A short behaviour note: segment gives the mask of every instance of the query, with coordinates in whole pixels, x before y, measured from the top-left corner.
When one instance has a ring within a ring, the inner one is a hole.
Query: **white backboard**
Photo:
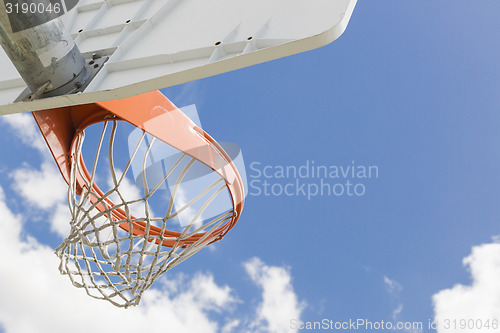
[[[0,114],[6,114],[30,111],[123,98],[218,74],[324,46],[336,40],[345,30],[357,0],[125,0],[81,0],[77,7],[62,17],[66,27],[71,33],[84,56],[89,60],[94,53],[110,57],[103,68],[86,89],[84,93],[56,97],[20,103],[12,103],[27,87],[2,49],[0,49]]]

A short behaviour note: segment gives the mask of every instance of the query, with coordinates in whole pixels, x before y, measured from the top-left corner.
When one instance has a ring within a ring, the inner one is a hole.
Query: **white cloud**
[[[399,301],[401,291],[403,290],[402,286],[395,280],[391,279],[386,276],[384,276],[384,283],[387,289],[387,290],[391,297],[391,301],[396,304],[397,304],[394,310],[393,309],[392,318],[393,322],[397,322],[400,315],[403,310],[403,304]]]
[[[67,236],[70,229],[69,224],[70,216],[67,204],[67,186],[55,164],[47,146],[31,114],[27,113],[17,114],[2,116],[1,120],[10,127],[21,142],[39,151],[43,161],[39,170],[26,165],[10,173],[10,175],[14,182],[12,188],[17,191],[20,197],[27,203],[26,207],[30,206],[42,209],[50,213],[50,230],[62,236]]]
[[[47,147],[43,138],[34,120],[33,116],[29,113],[22,113],[20,114],[15,114],[3,116],[1,117],[2,121],[10,126],[14,131],[19,139],[25,144],[42,152],[47,152]]]
[[[397,281],[386,276],[385,275],[383,279],[387,290],[391,298],[391,302],[394,308],[392,312],[392,323],[394,324],[408,322],[404,320],[402,313],[404,309],[404,306],[400,299],[401,293],[403,290],[403,286]],[[401,331],[412,333],[419,333],[423,331],[423,329],[416,327],[411,328],[406,328]]]
[[[66,200],[67,192],[67,186],[59,172],[53,165],[48,162],[44,162],[41,167],[41,170],[37,170],[27,166],[14,171],[11,175],[14,180],[13,188],[25,199],[30,203],[41,209],[48,209]]]
[[[230,321],[224,325],[221,331],[221,333],[229,333],[234,332],[234,329],[238,327],[240,324],[240,320],[236,319]]]
[[[67,237],[70,232],[70,227],[71,215],[69,211],[68,205],[64,202],[54,205],[53,210],[52,217],[50,221],[51,226],[51,230],[57,234],[62,237]]]
[[[444,328],[445,319],[455,320],[468,319],[482,320],[484,324],[489,318],[491,326],[491,321],[495,319],[500,323],[500,243],[493,243],[477,246],[472,248],[472,253],[462,261],[464,266],[468,268],[473,282],[469,285],[464,285],[458,284],[451,288],[443,290],[433,296],[435,318],[439,320],[439,325],[438,332],[450,332]],[[475,327],[472,329],[462,329],[458,327],[452,331],[459,333],[472,332],[500,332],[500,328],[492,329],[492,327],[479,329]]]
[[[393,317],[394,319],[398,318],[398,317],[401,313],[402,312],[404,307],[403,306],[402,304],[398,304],[400,305],[395,309],[394,309],[393,313]]]
[[[63,237],[67,236],[70,230],[69,223],[71,219],[67,203],[67,186],[56,167],[50,162],[47,161],[42,163],[40,170],[25,166],[12,172],[11,177],[14,181],[12,188],[18,192],[19,196],[25,200],[25,208],[30,206],[45,210],[51,216],[49,220],[51,232],[52,231]]]
[[[173,280],[147,292],[140,307],[126,310],[114,308],[111,304],[90,298],[83,291],[72,286],[68,278],[58,275],[58,260],[52,249],[31,238],[22,239],[22,216],[16,216],[6,205],[4,192],[0,187],[0,211],[2,230],[0,234],[0,253],[2,253],[2,263],[0,271],[0,323],[7,333],[56,332],[87,332],[98,327],[100,332],[137,332],[146,329],[150,331],[204,332],[218,332],[220,327],[217,322],[210,318],[210,313],[226,310],[237,301],[229,286],[218,286],[210,274],[198,274],[189,282],[185,278]]]
[[[244,264],[246,270],[254,283],[262,289],[262,300],[253,318],[242,320],[233,317],[232,310],[239,301],[228,286],[218,286],[211,274],[197,274],[190,282],[180,274],[175,280],[159,279],[153,288],[146,292],[139,307],[127,310],[117,309],[105,302],[89,298],[83,290],[73,287],[67,277],[60,276],[57,269],[59,262],[52,249],[31,238],[22,240],[22,221],[27,217],[14,215],[5,204],[3,191],[0,186],[0,224],[5,232],[0,234],[0,253],[5,253],[0,270],[0,299],[9,301],[0,301],[0,323],[7,333],[18,333],[38,331],[65,332],[69,326],[75,333],[88,331],[88,327],[99,327],[104,331],[135,332],[142,329],[147,322],[150,330],[169,330],[187,332],[269,332],[273,333],[290,332],[289,325],[290,319],[299,317],[305,305],[299,302],[292,286],[290,273],[287,268],[267,266],[259,259],[255,258]],[[13,185],[26,201],[25,205],[52,212],[51,229],[64,237],[69,229],[69,215],[65,197],[64,184],[54,166],[44,163],[40,170],[24,167],[12,173]],[[211,318],[211,313],[222,313],[226,316],[222,325]]]
[[[269,332],[276,333],[295,332],[290,327],[290,319],[300,319],[300,316],[305,306],[304,302],[299,302],[298,298],[293,289],[291,281],[291,275],[288,269],[282,267],[270,266],[265,265],[259,258],[254,258],[244,264],[246,270],[253,282],[263,289],[262,303],[258,306],[255,321],[249,325],[252,332]]]
[[[402,290],[402,286],[396,281],[384,276],[384,282],[390,294],[394,296],[399,296],[399,294]]]
[[[175,274],[174,278],[158,280],[156,286],[145,293],[140,306],[126,310],[115,308],[111,304],[88,297],[83,290],[73,287],[67,277],[59,275],[57,268],[59,263],[51,248],[40,243],[35,238],[23,238],[23,216],[14,214],[6,205],[4,191],[0,186],[0,225],[3,231],[0,235],[0,251],[2,258],[0,270],[0,323],[6,333],[15,333],[48,332],[54,333],[71,331],[75,333],[88,332],[89,328],[99,328],[98,332],[137,332],[145,329],[149,331],[196,332],[221,332],[225,333],[245,331],[279,333],[288,331],[290,318],[299,318],[304,306],[298,299],[293,290],[290,273],[287,268],[267,266],[259,259],[255,258],[245,263],[246,270],[254,283],[262,288],[262,303],[258,306],[255,318],[241,327],[241,320],[233,317],[233,310],[240,301],[229,286],[219,286],[212,275],[199,273],[190,279],[184,274]],[[212,314],[225,315],[224,325],[213,319]]]

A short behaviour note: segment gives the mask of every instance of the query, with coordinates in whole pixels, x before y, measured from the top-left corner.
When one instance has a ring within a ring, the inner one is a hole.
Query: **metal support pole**
[[[0,0],[0,43],[33,94],[37,97],[67,94],[82,86],[84,81],[88,79],[89,72],[86,68],[86,62],[69,33],[65,31],[64,25],[59,17],[54,18],[46,13],[29,11],[25,13],[19,10],[20,7],[12,7],[12,3],[26,3],[43,4],[36,8],[46,7],[55,1],[48,0],[28,1],[10,0]]]

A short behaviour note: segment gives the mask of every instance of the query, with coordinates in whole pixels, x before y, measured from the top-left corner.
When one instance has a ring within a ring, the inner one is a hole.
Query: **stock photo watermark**
[[[404,321],[394,322],[381,320],[379,321],[374,321],[363,318],[358,318],[341,321],[325,318],[318,321],[303,321],[296,319],[291,319],[289,323],[290,329],[308,331],[312,330],[317,331],[338,331],[351,332],[355,331],[370,332],[392,332],[397,331],[414,332],[433,331],[439,330],[440,332],[445,331],[455,332],[457,330],[470,330],[468,331],[480,330],[486,332],[497,332],[500,327],[500,323],[498,318],[450,318],[428,319],[424,321]]]
[[[249,164],[248,177],[249,195],[254,196],[272,196],[303,197],[310,200],[316,197],[363,197],[368,191],[368,183],[379,178],[380,172],[378,165],[369,165],[359,164],[354,161],[348,164],[330,165],[319,164],[312,160],[308,160],[300,165],[267,165],[260,162],[253,162]]]
[[[314,160],[306,160],[297,164],[267,164],[259,161],[245,162],[241,148],[236,143],[220,142],[220,146],[228,156],[228,163],[234,164],[239,172],[243,186],[245,196],[286,197],[298,197],[310,200],[319,197],[346,197],[357,198],[365,196],[369,191],[370,186],[381,177],[379,165],[358,163],[354,160],[339,163],[325,164],[319,163]],[[137,185],[141,186],[144,180],[150,186],[162,179],[166,165],[180,157],[179,152],[175,149],[168,149],[164,147],[159,150],[152,149],[148,152],[149,158],[146,165],[138,164],[131,165]],[[191,190],[196,191],[199,184],[202,188],[205,180],[211,177],[206,171],[200,169],[191,173],[182,184],[185,191]],[[195,104],[180,108],[198,127],[202,128],[201,122]],[[129,153],[132,154],[135,150],[137,140],[141,138],[141,131],[134,131],[129,137]],[[196,157],[205,147],[194,147],[185,153]],[[172,191],[176,184],[175,179],[166,178],[165,185]],[[224,174],[224,166],[219,166],[218,173]],[[149,171],[144,178],[143,171],[144,166]],[[146,151],[148,149],[145,145],[142,150]]]

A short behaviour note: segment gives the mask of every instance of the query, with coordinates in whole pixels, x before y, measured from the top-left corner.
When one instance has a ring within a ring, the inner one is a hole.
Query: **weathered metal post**
[[[69,93],[82,86],[89,75],[84,58],[69,33],[65,31],[62,21],[59,17],[63,9],[56,4],[62,5],[60,1],[48,0],[29,1],[25,0],[0,0],[0,43],[33,94],[37,94],[37,97],[59,95]]]

